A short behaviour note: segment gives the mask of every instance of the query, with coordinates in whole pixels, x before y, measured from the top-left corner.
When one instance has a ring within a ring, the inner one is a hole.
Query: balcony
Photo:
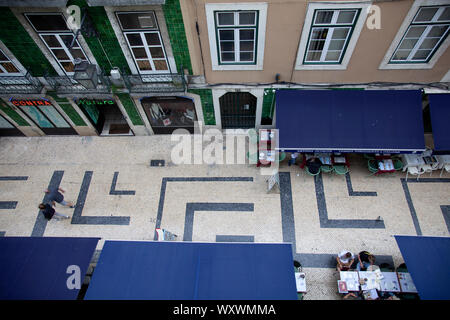
[[[162,74],[140,75],[133,75],[123,74],[124,83],[130,93],[168,93],[185,92],[186,88],[186,82],[184,76],[180,74]]]
[[[38,79],[31,76],[28,72],[25,76],[0,76],[0,94],[38,94],[42,92],[43,86],[41,82]]]
[[[87,88],[82,85],[72,77],[68,76],[46,76],[45,78],[52,90],[59,94],[71,94],[82,93],[86,94],[93,93],[91,94],[102,93],[111,93],[111,85],[110,80],[101,73],[98,76],[98,82],[96,88]]]

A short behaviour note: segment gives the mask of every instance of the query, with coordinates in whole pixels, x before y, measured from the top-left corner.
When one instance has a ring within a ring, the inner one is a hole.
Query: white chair
[[[417,175],[417,180],[418,180],[420,175],[424,173],[424,172],[421,167],[419,167],[421,168],[412,166],[407,168],[406,180],[407,182],[408,174],[415,175]]]
[[[443,166],[441,172],[440,177],[442,177],[442,174],[444,170],[448,173],[449,171],[450,173],[450,164],[447,164]]]
[[[425,164],[420,166],[420,170],[422,170],[422,173],[427,173],[429,172],[431,177],[433,170],[433,169],[431,165],[429,164]]]

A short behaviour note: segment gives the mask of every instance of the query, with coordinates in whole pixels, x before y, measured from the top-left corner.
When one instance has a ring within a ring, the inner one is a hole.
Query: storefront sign
[[[42,106],[46,105],[50,106],[52,105],[48,100],[44,99],[16,99],[10,98],[10,102],[15,106]]]
[[[77,99],[79,100],[75,102],[78,104],[85,105],[101,105],[108,104],[112,105],[115,104],[115,101],[111,99],[105,99],[101,100],[95,99]]]

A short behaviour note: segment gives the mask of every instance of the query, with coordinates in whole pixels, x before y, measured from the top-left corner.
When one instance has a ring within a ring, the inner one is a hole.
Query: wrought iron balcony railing
[[[30,73],[27,72],[27,74],[23,76],[0,76],[0,94],[12,94],[23,93],[36,94],[41,93],[43,88],[43,84],[36,78],[32,77]]]
[[[186,88],[186,82],[184,76],[180,74],[165,74],[133,75],[129,75],[124,73],[123,76],[124,82],[130,93],[162,93],[181,92],[185,92]]]
[[[96,88],[86,88],[72,77],[68,76],[46,76],[45,78],[52,89],[58,94],[83,93],[111,93],[111,85],[110,80],[101,73],[98,76],[98,82]]]

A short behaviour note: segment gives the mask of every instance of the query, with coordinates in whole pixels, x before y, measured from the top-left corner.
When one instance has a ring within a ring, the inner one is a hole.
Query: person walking
[[[58,220],[71,218],[69,216],[61,214],[55,211],[55,209],[51,206],[53,205],[47,204],[42,203],[40,204],[39,204],[38,208],[41,209],[44,216],[47,220],[52,220],[50,219],[54,218]]]
[[[55,205],[55,202],[67,207],[74,208],[74,206],[72,202],[68,202],[64,200],[64,197],[62,193],[66,193],[64,192],[66,191],[59,187],[57,189],[55,188],[49,189],[45,189],[44,192],[48,194],[48,198],[47,200],[53,205]]]

